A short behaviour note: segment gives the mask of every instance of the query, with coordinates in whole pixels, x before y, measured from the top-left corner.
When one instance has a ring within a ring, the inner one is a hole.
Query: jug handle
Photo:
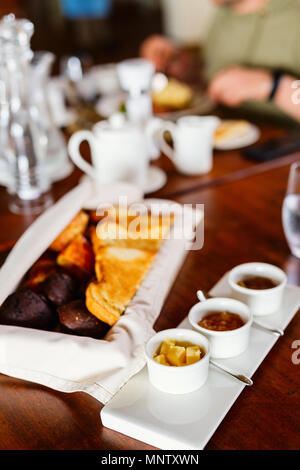
[[[167,143],[164,137],[165,132],[168,131],[172,136],[173,139],[175,131],[176,133],[177,127],[173,122],[165,122],[162,126],[155,134],[156,139],[159,147],[161,151],[173,161],[174,161],[174,151],[171,146]]]
[[[92,178],[95,178],[96,171],[94,167],[83,159],[79,149],[80,145],[83,141],[87,141],[90,146],[92,155],[96,153],[96,145],[95,138],[91,132],[86,130],[82,130],[75,133],[70,137],[68,145],[68,150],[71,158],[75,165],[79,168],[85,173]]]

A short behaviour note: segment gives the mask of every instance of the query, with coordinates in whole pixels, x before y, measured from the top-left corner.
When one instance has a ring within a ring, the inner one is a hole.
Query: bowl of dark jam
[[[229,284],[231,288],[232,297],[247,304],[254,316],[264,316],[276,313],[279,309],[282,302],[283,293],[286,285],[286,275],[281,269],[276,266],[265,263],[248,263],[237,266],[229,272]]]

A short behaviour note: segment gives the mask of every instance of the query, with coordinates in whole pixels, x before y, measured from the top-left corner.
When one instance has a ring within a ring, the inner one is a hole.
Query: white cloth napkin
[[[41,384],[63,392],[85,391],[103,403],[107,403],[114,394],[136,373],[145,365],[144,350],[145,343],[154,333],[152,327],[161,310],[163,303],[187,253],[185,239],[170,240],[165,240],[146,278],[125,313],[111,329],[104,340],[99,340],[53,332],[48,332],[25,328],[0,325],[0,373]],[[47,248],[54,239],[80,209],[90,194],[90,184],[83,183],[70,192],[44,214],[38,218],[19,240],[0,271],[0,304],[15,289],[25,273],[35,261]],[[202,213],[185,221],[192,232],[193,227],[200,222]]]

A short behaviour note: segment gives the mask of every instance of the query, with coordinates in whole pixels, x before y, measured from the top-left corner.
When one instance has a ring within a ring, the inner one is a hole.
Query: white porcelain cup
[[[162,331],[154,335],[148,342],[145,349],[148,369],[149,379],[152,385],[163,392],[174,394],[181,394],[190,393],[200,388],[206,382],[208,375],[210,351],[208,340],[202,335],[194,331],[186,329],[176,328]],[[206,353],[204,357],[199,361],[190,365],[178,367],[165,366],[154,361],[153,357],[159,347],[166,338],[173,339],[179,341],[185,341],[200,346],[205,349]]]
[[[231,270],[229,276],[229,284],[234,298],[248,305],[254,316],[262,316],[274,314],[280,308],[285,287],[287,280],[286,275],[282,270],[275,266],[270,264],[254,262],[255,263],[246,263],[238,266]],[[246,276],[256,276],[269,278],[277,283],[275,287],[268,289],[258,290],[242,287],[236,284]]]
[[[82,171],[92,178],[103,184],[108,184],[120,181],[135,184],[142,189],[145,187],[149,160],[148,157],[147,140],[144,134],[138,127],[125,123],[118,123],[115,125],[108,121],[102,121],[93,126],[92,132],[86,130],[78,131],[71,136],[68,147],[71,159]],[[81,143],[86,140],[90,144],[92,165],[85,161],[80,152],[79,148]]]
[[[157,133],[157,137],[160,148],[174,163],[177,169],[182,173],[188,175],[192,175],[203,174],[211,171],[213,164],[213,139],[215,131],[220,122],[219,118],[212,116],[186,116],[178,119],[177,124],[170,122],[166,122]],[[174,143],[174,150],[166,143],[164,135],[167,130],[171,133]]]
[[[198,303],[191,308],[188,316],[191,326],[196,330],[207,337],[210,343],[210,352],[212,358],[227,358],[237,356],[246,350],[249,344],[250,330],[253,319],[253,317],[248,307],[244,304],[236,300],[228,298],[214,298]],[[241,317],[244,322],[243,326],[237,329],[228,331],[219,331],[209,330],[200,326],[199,323],[206,314],[214,312],[215,311],[225,311],[237,314]]]

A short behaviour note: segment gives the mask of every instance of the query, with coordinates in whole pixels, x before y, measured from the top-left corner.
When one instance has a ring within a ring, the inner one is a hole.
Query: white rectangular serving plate
[[[170,450],[202,450],[246,385],[211,366],[208,380],[204,386],[199,390],[190,394],[180,395],[174,395],[163,393],[152,387],[148,380],[148,376],[146,367],[130,380],[101,411],[102,422],[104,426],[161,449]],[[279,338],[277,335],[252,327],[249,348],[242,354],[233,358],[215,361],[221,365],[232,370],[251,377]],[[260,317],[257,321],[267,327],[274,327],[285,329],[300,307],[300,287],[292,286],[286,286],[282,305],[279,312],[268,317]],[[230,293],[226,274],[211,291],[210,295],[229,297]],[[191,328],[186,317],[179,326],[185,328]],[[255,382],[253,386],[255,392]]]

